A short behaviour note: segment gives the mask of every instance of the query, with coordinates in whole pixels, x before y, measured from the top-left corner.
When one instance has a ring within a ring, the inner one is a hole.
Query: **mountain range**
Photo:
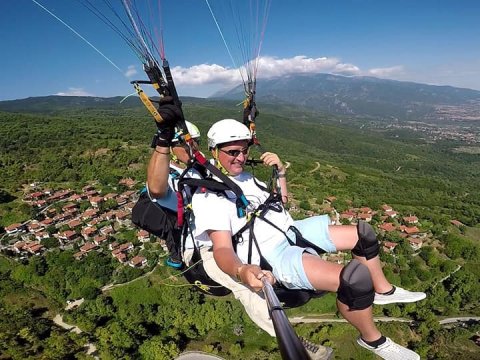
[[[256,98],[258,103],[279,104],[290,104],[325,113],[386,120],[404,120],[434,122],[480,120],[480,91],[449,86],[438,86],[409,82],[381,79],[373,77],[345,76],[326,74],[298,74],[269,79],[262,79],[257,81]],[[238,100],[242,98],[244,90],[242,85],[228,91],[214,94],[213,98]]]
[[[372,119],[386,122],[399,121],[412,121],[432,123],[462,123],[466,122],[470,125],[480,123],[480,91],[448,86],[439,86],[367,77],[351,77],[327,74],[298,74],[269,79],[260,79],[257,83],[256,100],[261,108],[274,105],[276,109],[291,109],[300,108],[304,110],[363,119]],[[46,112],[50,110],[57,113],[63,109],[104,108],[116,110],[142,106],[137,98],[126,98],[120,104],[121,97],[104,98],[96,97],[48,96],[0,102],[0,110],[18,112]],[[217,93],[208,99],[192,98],[181,98],[186,103],[215,103],[229,101],[240,102],[244,96],[244,86],[240,85],[230,90]]]

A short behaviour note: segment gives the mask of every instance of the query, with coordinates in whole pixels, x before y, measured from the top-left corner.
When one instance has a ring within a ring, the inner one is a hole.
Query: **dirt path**
[[[81,334],[82,330],[78,327],[77,326],[65,323],[61,314],[57,314],[52,320],[56,324],[64,329],[74,332],[77,334]],[[93,355],[94,359],[99,359],[98,356],[94,356],[97,350],[95,344],[91,343],[87,343],[85,346],[87,355]],[[65,310],[68,310],[78,306],[82,304],[84,300],[83,298],[78,300],[77,300],[69,304],[65,307]]]
[[[67,307],[66,305],[65,310],[69,310],[79,306],[84,302],[84,299],[82,298],[80,299],[79,299],[67,304]]]
[[[157,264],[151,271],[144,274],[128,282],[116,284],[108,284],[102,287],[100,291],[105,292],[117,287],[124,286],[138,280],[143,278],[151,274],[156,270],[159,265]]]
[[[312,318],[301,316],[293,317],[288,320],[292,323],[321,323],[325,322],[332,323],[336,322],[337,323],[346,323],[346,320],[341,318]],[[413,320],[401,318],[385,317],[378,317],[374,318],[374,322],[404,322],[409,323],[413,322]]]
[[[460,270],[461,269],[461,265],[457,265],[457,268],[454,270],[448,275],[444,277],[435,283],[433,287],[434,288],[440,283],[441,283],[446,280],[453,274]]]
[[[319,162],[315,162],[316,166],[315,168],[309,171],[309,173],[313,173],[317,171],[320,167],[320,163]]]
[[[290,323],[344,323],[348,322],[344,319],[338,318],[314,318],[302,316],[298,316],[289,318]],[[462,317],[455,317],[439,320],[439,324],[442,325],[460,323],[472,321],[480,321],[480,317],[476,316],[466,316]],[[413,323],[414,320],[402,318],[390,317],[375,317],[373,322],[392,322]]]
[[[74,332],[78,334],[81,334],[82,332],[83,331],[79,328],[77,326],[68,324],[63,321],[62,315],[58,314],[53,318],[53,322],[63,328]]]

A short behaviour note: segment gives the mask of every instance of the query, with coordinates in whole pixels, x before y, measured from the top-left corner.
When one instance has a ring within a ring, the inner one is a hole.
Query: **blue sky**
[[[272,0],[271,8],[259,63],[258,78],[284,75],[291,72],[332,73],[347,75],[363,75],[440,85],[449,85],[480,90],[480,0],[330,0]],[[30,0],[1,0],[0,5],[0,36],[2,49],[0,59],[0,100],[4,100],[56,94],[103,96],[126,96],[134,91],[128,81],[134,79],[144,79],[140,61],[120,38],[76,0],[37,0],[82,35],[118,66],[118,70],[70,30]],[[240,84],[239,73],[234,67],[204,0],[161,0],[166,55],[172,68],[179,94],[206,97],[217,90]]]

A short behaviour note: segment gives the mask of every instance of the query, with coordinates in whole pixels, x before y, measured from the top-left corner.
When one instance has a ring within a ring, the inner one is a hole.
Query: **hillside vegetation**
[[[361,204],[373,206],[386,203],[392,206],[414,206],[426,211],[449,216],[470,225],[478,224],[480,216],[480,187],[477,180],[480,174],[480,160],[476,154],[456,151],[458,142],[439,141],[432,144],[414,133],[402,131],[375,132],[368,128],[333,125],[336,118],[298,112],[287,116],[271,112],[262,113],[258,120],[258,135],[264,147],[280,154],[281,158],[292,163],[289,173],[289,181],[295,183],[298,179],[308,186],[308,192],[300,194],[321,198],[330,195],[353,197]],[[120,109],[85,106],[70,105],[66,108],[51,104],[40,113],[1,113],[0,146],[0,188],[4,197],[18,196],[21,186],[35,180],[55,184],[66,182],[81,183],[95,179],[105,184],[113,183],[122,177],[133,177],[140,180],[145,178],[145,166],[149,156],[149,144],[156,127],[140,105]],[[230,117],[239,118],[240,110],[235,111],[233,105],[211,102],[203,103],[186,101],[186,117],[197,122],[204,135],[211,123],[218,119]],[[317,160],[321,165],[339,168],[344,175],[339,179],[320,171],[314,174],[309,173]]]
[[[477,154],[455,150],[464,145],[458,141],[434,140],[405,129],[378,130],[365,121],[363,126],[346,124],[343,118],[285,107],[265,105],[257,122],[258,136],[264,148],[278,153],[284,162],[289,162],[288,176],[292,210],[297,218],[326,211],[326,198],[335,197],[331,204],[338,212],[361,207],[378,209],[386,203],[405,216],[416,215],[421,229],[428,234],[428,242],[422,249],[413,251],[403,239],[387,234],[379,234],[380,240],[398,243],[395,254],[381,252],[387,277],[399,285],[428,292],[427,300],[417,304],[374,307],[375,315],[406,318],[414,323],[381,323],[381,331],[414,349],[427,359],[478,359],[478,348],[470,338],[480,327],[477,321],[463,327],[441,327],[438,320],[447,316],[480,316],[480,285],[478,280],[480,248],[480,161]],[[153,263],[144,271],[122,267],[106,252],[95,252],[80,261],[73,261],[74,249],[63,251],[52,248],[43,255],[17,261],[0,254],[0,339],[0,358],[11,359],[38,358],[59,359],[92,358],[84,353],[83,344],[95,343],[101,359],[170,359],[183,350],[198,349],[218,354],[229,359],[279,359],[276,342],[253,325],[233,297],[215,298],[200,294],[185,284],[177,272]],[[55,97],[53,102],[39,98],[19,103],[0,104],[0,184],[0,228],[37,216],[37,211],[22,201],[24,193],[33,182],[52,189],[80,189],[93,181],[106,191],[114,191],[120,179],[130,177],[143,183],[146,177],[146,165],[151,152],[149,145],[156,128],[143,106],[133,102],[116,107],[114,101],[93,101],[89,99],[63,99]],[[296,332],[314,341],[334,347],[338,359],[374,359],[355,344],[355,330],[344,323],[296,324]],[[240,118],[241,110],[228,101],[184,99],[185,117],[198,124],[203,135],[214,121],[224,118]],[[334,318],[334,295],[327,295],[300,308],[289,310],[290,316],[319,316]],[[50,321],[57,312],[63,313],[65,322],[79,325],[82,334],[62,331]],[[77,310],[63,311],[65,301],[81,295],[86,300]],[[146,273],[154,272],[124,286],[102,291],[103,285],[126,282]],[[260,178],[268,178],[270,171],[259,165],[253,169]],[[156,243],[146,243],[146,250],[156,252]],[[380,216],[373,216],[372,225],[380,224]],[[461,221],[462,227],[452,226],[451,220]],[[343,259],[348,262],[349,254],[343,254]],[[201,146],[207,152],[205,139]]]

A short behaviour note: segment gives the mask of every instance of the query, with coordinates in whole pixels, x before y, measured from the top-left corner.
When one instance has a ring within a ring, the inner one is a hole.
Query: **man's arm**
[[[266,152],[261,155],[260,159],[263,160],[265,165],[272,166],[277,166],[278,172],[278,184],[282,197],[282,202],[287,204],[288,200],[288,194],[286,178],[286,168],[281,161],[278,155],[270,152]]]
[[[239,281],[251,287],[256,290],[260,290],[264,285],[260,279],[267,275],[269,282],[273,284],[275,281],[273,275],[268,271],[263,271],[258,265],[243,264],[233,249],[231,234],[229,231],[216,230],[207,232],[213,244],[213,253],[215,261],[220,269],[227,274],[233,277],[237,277]]]
[[[170,148],[157,145],[154,150],[150,159],[147,170],[147,180],[148,188],[150,195],[154,198],[159,198],[163,197],[167,194],[168,188],[169,169],[170,159]]]
[[[152,147],[155,146],[154,150],[147,169],[147,182],[150,195],[154,198],[160,198],[166,195],[168,190],[169,165],[170,161],[170,148],[172,140],[175,134],[175,126],[182,118],[182,113],[180,108],[170,103],[164,103],[159,106],[158,111],[163,121],[161,122],[155,122],[158,130],[156,135],[154,138]]]

